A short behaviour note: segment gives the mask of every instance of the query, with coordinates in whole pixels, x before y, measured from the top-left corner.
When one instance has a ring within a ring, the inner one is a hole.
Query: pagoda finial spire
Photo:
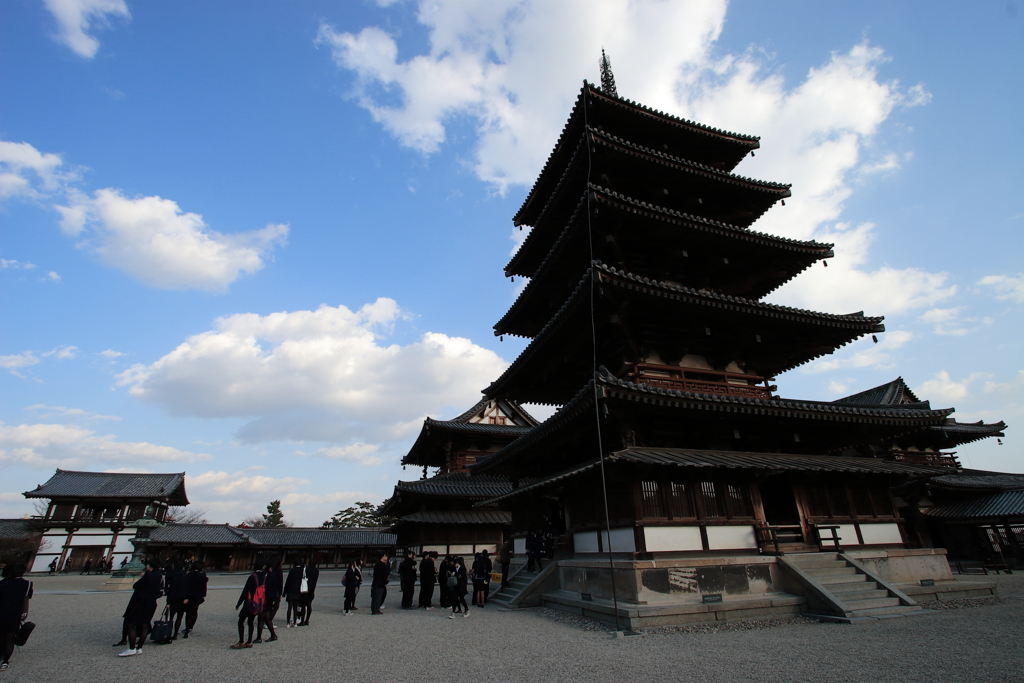
[[[612,70],[610,61],[603,48],[600,61],[601,83],[601,90],[606,93],[613,96],[618,97],[614,76]]]

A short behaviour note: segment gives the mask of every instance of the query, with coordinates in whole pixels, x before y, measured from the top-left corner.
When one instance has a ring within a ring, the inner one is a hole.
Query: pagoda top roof
[[[632,119],[635,125],[655,126],[664,132],[665,137],[688,138],[695,142],[699,140],[713,147],[726,170],[731,170],[752,150],[759,148],[759,138],[721,130],[662,112],[624,98],[609,94],[585,81],[560,136],[529,194],[513,219],[516,225],[533,223],[528,216],[539,211],[541,207],[536,206],[538,196],[546,194],[546,187],[552,182],[549,176],[555,173],[561,174],[557,169],[565,165],[566,153],[572,154],[567,141],[575,139],[576,133],[589,123],[589,114],[583,110],[589,103],[597,115],[599,109],[604,110],[609,118],[622,117]]]
[[[835,400],[834,403],[865,404],[892,405],[904,403],[927,403],[927,401],[920,401],[901,377],[897,377],[894,381]]]
[[[158,474],[142,473],[113,473],[72,471],[57,469],[55,474],[45,483],[30,491],[23,494],[26,498],[118,499],[159,500],[175,506],[189,505],[184,486],[185,473]]]

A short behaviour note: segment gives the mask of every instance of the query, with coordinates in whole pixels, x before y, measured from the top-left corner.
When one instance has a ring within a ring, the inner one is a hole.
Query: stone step
[[[879,608],[894,607],[900,605],[900,599],[891,597],[869,599],[863,600],[843,601],[846,606],[852,611],[857,612]]]
[[[829,584],[829,591],[837,595],[845,595],[852,592],[860,592],[870,590],[875,590],[879,588],[877,582],[865,580],[866,581],[857,581],[842,583]]]
[[[817,577],[818,583],[830,586],[838,584],[860,583],[862,584],[868,581],[867,576],[862,574],[845,574],[833,576]]]
[[[815,569],[808,569],[804,572],[809,576],[816,578],[821,577],[830,577],[848,575],[856,575],[857,571],[854,567],[850,567],[843,565],[839,566]]]
[[[846,562],[839,560],[814,560],[812,561],[803,561],[796,563],[800,569],[805,571],[813,569],[836,568],[844,568],[847,566]]]
[[[897,606],[885,607],[861,610],[853,612],[853,617],[875,617],[884,615],[907,614],[923,610],[920,606],[897,605]]]
[[[838,592],[832,591],[834,595],[844,603],[848,605],[855,604],[859,601],[867,600],[884,599],[889,597],[889,590],[879,589],[873,589],[873,590],[853,591]]]

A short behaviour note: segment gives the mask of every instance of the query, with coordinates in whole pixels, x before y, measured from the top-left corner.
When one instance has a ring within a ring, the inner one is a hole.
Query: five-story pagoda
[[[760,216],[790,195],[789,186],[732,174],[737,164],[760,145],[757,138],[718,130],[660,113],[618,97],[608,82],[600,89],[585,83],[559,140],[514,222],[532,229],[504,273],[530,279],[518,299],[495,326],[495,334],[522,336],[533,340],[508,369],[484,391],[485,396],[561,407],[550,419],[470,469],[476,474],[509,476],[515,489],[494,501],[512,510],[516,536],[541,529],[543,516],[557,514],[564,560],[560,565],[562,589],[609,598],[608,563],[596,554],[611,551],[619,559],[617,598],[639,603],[688,591],[698,595],[719,586],[737,594],[778,591],[777,578],[761,560],[787,550],[817,550],[823,539],[838,535],[844,548],[903,549],[907,543],[889,488],[911,476],[926,476],[942,469],[888,458],[891,442],[943,424],[953,409],[932,410],[928,403],[866,404],[788,400],[776,396],[775,377],[864,336],[883,332],[882,318],[856,313],[836,315],[767,304],[761,299],[814,263],[832,256],[832,244],[784,239],[749,229]],[[668,560],[688,578],[696,556],[718,568],[704,584],[650,575],[650,560]],[[744,565],[743,557],[757,556],[759,567]]]

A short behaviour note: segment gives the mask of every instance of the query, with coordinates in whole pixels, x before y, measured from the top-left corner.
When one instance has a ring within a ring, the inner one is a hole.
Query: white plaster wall
[[[611,529],[611,543],[609,544],[609,537],[607,531],[601,531],[603,546],[606,549],[610,548],[613,552],[636,552],[634,532],[632,528]]]
[[[526,540],[525,537],[518,537],[514,539],[514,553],[518,555],[526,555],[526,550],[525,544]]]
[[[131,555],[134,551],[134,547],[130,541],[135,535],[133,531],[129,531],[125,530],[119,534],[114,548],[114,552],[119,554],[124,553]]]
[[[706,526],[709,549],[714,550],[740,549],[757,548],[755,530],[753,526]]]
[[[703,547],[699,527],[691,526],[660,526],[658,527],[647,527],[643,528],[646,548],[648,552],[703,550]]]
[[[113,540],[113,535],[108,529],[106,534],[99,530],[94,531],[87,529],[83,529],[73,535],[70,546],[109,546]]]
[[[474,546],[470,544],[471,545],[450,545],[449,550],[450,554],[457,555],[472,555],[474,550]]]
[[[574,533],[574,551],[580,553],[599,552],[597,531],[591,531],[589,532],[580,532]]]
[[[903,542],[898,525],[894,523],[879,523],[865,524],[861,523],[860,529],[865,545],[878,544],[899,544]]]

